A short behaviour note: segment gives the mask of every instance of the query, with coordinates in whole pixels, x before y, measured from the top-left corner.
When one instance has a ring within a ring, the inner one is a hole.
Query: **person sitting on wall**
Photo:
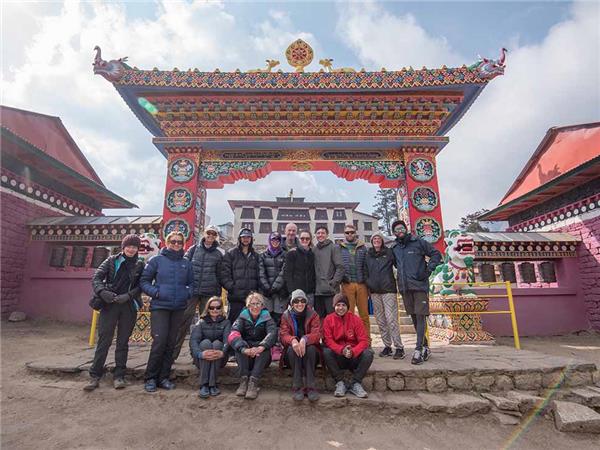
[[[248,399],[256,399],[259,391],[258,384],[264,370],[271,362],[271,347],[275,344],[277,337],[277,328],[274,322],[265,306],[264,298],[261,294],[254,292],[247,297],[246,306],[232,326],[228,339],[228,343],[234,349],[237,362],[239,367],[241,379],[240,385],[236,391],[236,395]]]
[[[184,234],[179,231],[171,231],[166,238],[166,247],[161,250],[159,254],[149,259],[141,278],[141,287],[144,293],[151,297],[150,309],[152,344],[144,376],[145,384],[144,388],[148,392],[156,392],[157,386],[167,390],[175,389],[175,385],[169,378],[173,361],[173,353],[179,328],[183,320],[186,307],[194,289],[194,277],[191,263],[184,256],[183,247],[185,240]]]
[[[145,264],[138,257],[138,252],[141,242],[137,235],[128,235],[123,238],[121,245],[122,251],[115,255],[110,256],[102,262],[95,272],[92,281],[94,294],[101,299],[98,325],[98,340],[92,365],[89,370],[91,381],[84,387],[84,391],[92,391],[99,386],[99,382],[104,372],[104,366],[116,329],[117,335],[115,353],[115,368],[113,378],[114,389],[123,389],[126,385],[125,376],[128,353],[128,343],[136,322],[137,312],[142,306],[140,279]]]
[[[226,319],[222,299],[217,296],[213,296],[207,302],[198,322],[192,329],[189,344],[192,357],[199,370],[200,391],[199,395],[202,399],[221,394],[217,384],[218,370],[227,363],[226,353],[227,339],[231,329],[230,321]]]
[[[308,305],[314,306],[314,294],[316,285],[315,262],[315,257],[312,248],[312,236],[310,232],[306,230],[302,230],[300,234],[298,247],[287,252],[285,256],[285,262],[283,272],[286,286],[289,292],[299,289],[304,291],[308,299]]]
[[[349,311],[349,301],[345,294],[339,293],[333,297],[334,312],[325,317],[323,328],[323,339],[325,346],[322,351],[326,367],[330,372],[336,383],[334,396],[339,397],[345,396],[348,390],[359,398],[369,397],[361,383],[373,361],[374,353],[369,346],[369,341],[362,322],[359,317]],[[344,381],[344,369],[351,370],[352,378],[348,389]]]
[[[302,401],[305,394],[311,402],[317,401],[319,397],[315,382],[315,369],[318,357],[319,345],[321,337],[319,316],[307,303],[307,295],[299,288],[292,293],[289,307],[282,316],[279,335],[284,349],[285,360],[291,368],[293,373],[292,392],[293,400]]]

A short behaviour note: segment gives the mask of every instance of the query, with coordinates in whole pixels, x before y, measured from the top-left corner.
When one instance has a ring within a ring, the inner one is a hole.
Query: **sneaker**
[[[392,355],[392,348],[386,346],[379,354],[380,357],[387,357]]]
[[[243,376],[242,378],[241,376],[240,384],[235,393],[236,396],[243,397],[245,396],[247,391],[248,385],[248,376]]]
[[[311,402],[315,402],[318,401],[320,396],[318,392],[315,388],[307,388],[306,391],[307,396],[309,401]]]
[[[345,385],[344,381],[340,381],[336,383],[334,394],[335,397],[343,397],[346,395],[347,389],[346,385]]]
[[[400,359],[404,359],[405,357],[405,353],[404,348],[396,348],[395,352],[393,356],[393,359],[397,360]]]
[[[117,378],[113,380],[113,385],[115,389],[124,389],[126,386],[126,381],[122,378]]]
[[[156,380],[152,379],[145,381],[145,383],[144,388],[146,392],[153,393],[157,391],[157,385]]]
[[[292,397],[294,401],[298,401],[299,402],[303,400],[304,398],[304,392],[302,388],[292,388]]]
[[[204,399],[209,398],[210,394],[210,390],[208,386],[206,385],[202,385],[199,391],[199,397]]]
[[[172,382],[168,379],[166,378],[160,381],[159,387],[166,390],[172,390],[176,388],[176,387],[175,383]]]
[[[220,395],[221,391],[220,390],[217,386],[212,386],[209,388],[210,396],[216,396]]]
[[[424,361],[426,361],[430,358],[431,352],[429,348],[430,347],[424,346],[423,349],[422,356]]]
[[[418,365],[423,364],[424,361],[420,350],[415,350],[412,358],[411,363],[414,365]]]
[[[99,387],[99,381],[101,381],[97,378],[91,378],[89,382],[86,386],[83,387],[83,390],[87,392],[90,392],[94,390]]]
[[[368,393],[366,392],[361,384],[357,382],[354,382],[350,387],[349,392],[355,395],[356,397],[361,398],[366,398],[368,397]]]

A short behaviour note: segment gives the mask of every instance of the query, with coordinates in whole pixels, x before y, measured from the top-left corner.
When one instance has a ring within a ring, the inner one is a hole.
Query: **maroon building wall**
[[[42,217],[64,215],[52,209],[40,206],[5,192],[1,192],[0,200],[1,208],[0,220],[1,234],[0,275],[2,282],[0,288],[0,296],[1,300],[0,311],[3,316],[17,309],[20,299],[23,278],[27,269],[27,251],[29,243],[29,235],[26,223],[35,218]]]

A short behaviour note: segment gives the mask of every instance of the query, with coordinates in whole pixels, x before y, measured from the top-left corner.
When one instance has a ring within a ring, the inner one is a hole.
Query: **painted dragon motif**
[[[118,82],[123,76],[126,69],[129,68],[125,63],[127,61],[127,57],[125,57],[115,60],[106,61],[101,58],[101,49],[98,45],[93,48],[96,53],[93,64],[93,68],[94,74],[100,75],[110,82]]]
[[[443,264],[439,265],[431,275],[430,280],[431,284],[430,291],[431,294],[443,296],[454,295],[460,295],[466,297],[476,296],[469,286],[462,283],[473,283],[475,279],[473,267],[474,251],[474,243],[472,238],[460,230],[447,230],[445,239],[446,247]]]
[[[509,51],[505,48],[502,48],[499,59],[496,60],[484,58],[480,56],[478,61],[470,66],[469,65],[469,69],[478,72],[482,78],[493,78],[500,75],[503,75],[506,64],[506,53]]]

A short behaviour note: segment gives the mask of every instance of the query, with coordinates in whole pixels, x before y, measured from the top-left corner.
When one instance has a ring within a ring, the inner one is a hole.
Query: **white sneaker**
[[[350,392],[359,398],[366,398],[368,397],[368,393],[366,392],[361,384],[357,382],[354,382],[351,386],[349,390],[349,392]]]
[[[344,381],[340,381],[336,383],[334,394],[335,397],[343,397],[346,395],[347,389],[346,385],[345,385]]]

